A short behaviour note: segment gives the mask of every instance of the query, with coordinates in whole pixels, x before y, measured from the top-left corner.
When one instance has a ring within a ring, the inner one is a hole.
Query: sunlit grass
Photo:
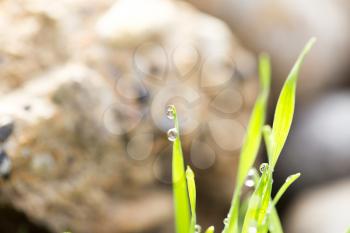
[[[287,189],[300,175],[299,173],[288,177],[285,183],[280,189],[274,198],[271,197],[271,193],[273,180],[273,172],[285,143],[290,130],[294,112],[296,89],[299,72],[305,56],[308,53],[315,42],[315,38],[312,38],[307,44],[294,65],[284,84],[277,103],[272,127],[265,125],[265,120],[268,96],[270,88],[271,77],[271,70],[269,57],[265,55],[260,56],[259,69],[260,84],[261,88],[260,93],[253,108],[247,131],[241,151],[236,182],[235,189],[230,210],[227,218],[223,221],[225,225],[223,233],[264,233],[268,232],[275,233],[281,233],[283,232],[279,218],[275,206]],[[196,195],[194,175],[193,171],[188,167],[186,172],[182,153],[178,120],[176,110],[174,106],[169,106],[167,110],[167,114],[169,118],[174,120],[174,128],[168,131],[169,140],[173,141],[173,158],[172,166],[173,188],[175,215],[175,227],[176,233],[197,233],[201,232],[200,226],[197,225],[196,212]],[[268,156],[268,163],[262,164],[259,168],[261,175],[256,175],[254,183],[254,190],[245,205],[241,204],[241,191],[246,182],[249,171],[252,169],[256,159],[262,138],[265,142]],[[213,233],[215,228],[211,227],[202,232]],[[243,214],[243,218],[240,218],[240,214]]]

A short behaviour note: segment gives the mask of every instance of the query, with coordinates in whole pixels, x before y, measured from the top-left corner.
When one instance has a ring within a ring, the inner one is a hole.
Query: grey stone
[[[307,1],[300,0],[292,1],[276,1],[272,0],[252,1],[212,0],[211,1],[189,0],[197,7],[222,19],[230,25],[240,39],[244,41],[247,46],[258,53],[263,52],[267,52],[271,55],[273,63],[275,79],[280,86],[285,79],[292,65],[296,59],[302,48],[309,38],[315,36],[318,40],[316,45],[308,57],[302,70],[303,84],[299,86],[298,91],[305,97],[309,97],[332,84],[337,84],[341,80],[347,78],[342,74],[348,70],[348,63],[350,51],[350,47],[348,42],[350,37],[349,26],[350,19],[349,10],[349,5],[347,1],[334,1],[330,0],[322,1],[315,0]]]
[[[215,220],[222,206],[228,206],[232,195],[236,163],[245,125],[257,92],[256,62],[251,52],[244,48],[225,23],[211,16],[201,13],[186,2],[155,0],[150,1],[135,0],[129,1],[93,0],[89,2],[78,0],[48,2],[44,0],[20,1],[2,0],[0,4],[0,30],[5,31],[12,27],[0,40],[6,49],[2,54],[0,74],[1,79],[0,114],[12,117],[17,124],[5,145],[12,163],[12,177],[1,185],[0,202],[23,212],[32,220],[46,226],[54,232],[62,232],[68,228],[75,232],[123,233],[130,232],[171,232],[173,211],[170,190],[171,152],[164,149],[171,146],[164,133],[173,125],[165,116],[164,107],[172,101],[177,105],[180,116],[184,152],[186,160],[192,161],[197,173],[198,190],[204,197],[199,205],[209,201],[218,203],[216,209],[200,211],[204,219]],[[197,157],[203,144],[214,151],[204,159]],[[233,140],[235,147],[229,147],[229,140]],[[135,15],[135,21],[124,20],[131,17]],[[210,121],[216,121],[215,125],[208,126]],[[227,138],[220,142],[221,134]],[[235,130],[232,134],[224,128]]]
[[[349,142],[350,134],[350,93],[346,91],[341,92],[331,92],[324,96],[319,98],[305,106],[299,108],[293,126],[292,132],[288,139],[287,144],[278,163],[278,167],[277,171],[282,177],[286,177],[292,173],[298,172],[302,172],[302,179],[298,180],[297,185],[299,188],[310,186],[350,175],[350,159],[349,154],[350,146]]]
[[[14,129],[14,123],[12,118],[8,116],[4,116],[0,118],[0,143],[4,143],[9,138],[12,133]]]
[[[344,180],[323,185],[320,187],[309,190],[301,193],[298,197],[292,204],[286,215],[286,232],[291,233],[318,233],[341,232],[348,232],[350,225],[350,198],[349,200],[350,192],[350,179],[344,179]]]

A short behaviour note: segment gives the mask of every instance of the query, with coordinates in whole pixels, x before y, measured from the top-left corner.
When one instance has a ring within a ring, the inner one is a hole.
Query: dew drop
[[[201,226],[197,224],[195,226],[195,233],[200,233],[201,231]]]
[[[255,174],[255,168],[254,170],[253,168],[249,170],[246,181],[245,182],[245,186],[249,187],[250,188],[254,186],[255,184],[254,178]]]
[[[166,114],[167,118],[171,120],[174,119],[175,115],[175,109],[174,105],[168,105],[166,109]]]
[[[250,226],[248,229],[248,233],[256,233],[257,232],[257,228],[254,226]]]
[[[228,218],[225,218],[223,221],[223,222],[225,226],[228,225],[229,221]]]
[[[295,175],[291,175],[287,177],[285,182],[289,182]]]
[[[255,174],[255,170],[256,169],[252,168],[248,171],[248,176],[253,177]]]
[[[259,169],[261,173],[265,172],[268,168],[268,164],[267,163],[263,163],[261,164]]]
[[[254,180],[252,179],[247,179],[245,182],[245,186],[246,186],[250,188],[254,186],[255,184]]]
[[[170,129],[169,129],[167,133],[168,139],[168,140],[173,142],[174,141],[175,141],[178,135],[178,133],[176,129],[174,128]]]

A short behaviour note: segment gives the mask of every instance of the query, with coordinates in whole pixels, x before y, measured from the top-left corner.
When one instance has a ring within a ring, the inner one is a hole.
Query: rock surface
[[[319,40],[311,53],[302,70],[303,82],[298,88],[303,97],[308,97],[331,85],[338,83],[344,77],[343,73],[349,71],[348,66],[350,47],[348,42],[350,37],[349,24],[350,15],[348,13],[349,5],[347,1],[334,1],[328,0],[322,1],[314,0],[306,2],[302,0],[290,1],[281,1],[265,0],[257,2],[253,1],[210,0],[212,1],[190,0],[188,1],[202,9],[225,20],[234,30],[240,38],[244,40],[245,44],[257,52],[266,51],[271,55],[276,79],[277,79],[280,85],[285,78],[301,49],[308,39],[314,36]]]
[[[348,232],[350,225],[350,215],[349,211],[350,207],[350,180],[344,180],[329,184],[300,194],[299,196],[291,206],[292,207],[287,214],[286,232],[291,233],[317,233],[340,232]]]
[[[101,113],[115,101],[113,88],[99,76],[96,72],[81,65],[72,64],[58,69],[28,83],[22,88],[3,98],[0,105],[0,112],[15,118],[15,133],[5,147],[13,160],[13,168],[10,182],[3,182],[1,192],[3,201],[10,203],[23,211],[33,219],[45,225],[55,232],[61,232],[70,228],[74,232],[115,232],[115,228],[122,232],[139,232],[145,229],[151,229],[170,219],[172,215],[171,196],[170,192],[144,190],[141,195],[130,195],[138,189],[141,193],[142,187],[154,187],[154,179],[150,168],[146,166],[141,167],[129,162],[127,155],[120,141],[113,139],[101,123]],[[154,208],[152,212],[141,212],[150,209],[150,205]],[[124,219],[136,219],[130,223]]]
[[[188,4],[184,2],[161,1],[155,5],[156,1],[146,2],[139,0],[123,0],[118,2],[97,22],[97,33],[99,37],[109,48],[101,53],[109,54],[119,52],[121,47],[127,47],[133,56],[134,70],[140,79],[135,82],[130,80],[130,70],[119,74],[116,81],[116,89],[118,94],[129,101],[146,101],[145,113],[149,110],[151,121],[158,130],[165,132],[171,127],[171,122],[165,118],[163,109],[170,103],[175,104],[178,108],[184,138],[184,150],[188,156],[187,160],[202,174],[198,178],[199,192],[204,192],[208,197],[226,204],[231,200],[233,178],[235,174],[235,165],[244,134],[248,115],[255,97],[254,93],[257,89],[255,75],[255,69],[256,63],[250,53],[245,50],[223,22],[215,18],[198,12]],[[142,13],[137,17],[152,15],[149,19],[145,20],[125,21],[120,11],[130,12],[137,3],[140,7],[146,3]],[[89,62],[108,77],[112,79],[117,77],[102,65],[100,58],[91,57]],[[165,183],[169,183],[169,171],[157,171],[157,177]],[[157,20],[167,22],[168,28],[161,25],[153,25],[154,17],[165,20]],[[125,61],[113,61],[104,62],[126,67]],[[159,153],[162,157],[171,152],[164,147]],[[138,86],[139,92],[125,88],[133,85]],[[209,185],[216,188],[210,191],[204,187]],[[130,135],[137,138],[138,129]],[[154,8],[165,8],[155,13]],[[220,194],[213,190],[217,189],[223,190]],[[207,148],[203,156],[202,148]],[[169,164],[170,160],[160,162]],[[164,12],[169,12],[165,17]],[[165,172],[166,178],[162,178]],[[220,180],[214,177],[222,177]],[[143,129],[139,131],[145,133]]]
[[[53,232],[69,230],[73,232],[125,233],[138,232],[172,232],[172,207],[170,177],[171,156],[165,132],[173,125],[165,116],[164,109],[167,104],[176,103],[180,114],[186,158],[197,171],[199,199],[202,218],[209,222],[219,221],[218,226],[222,226],[220,208],[229,204],[232,192],[236,163],[249,113],[256,94],[257,84],[254,59],[250,52],[243,48],[228,28],[222,21],[199,12],[187,3],[175,1],[155,0],[149,2],[138,0],[113,2],[108,0],[87,2],[82,0],[64,0],[53,3],[40,0],[21,1],[3,0],[0,4],[0,16],[10,22],[15,22],[17,29],[23,27],[29,31],[21,35],[22,30],[10,30],[7,23],[0,23],[0,29],[9,33],[1,37],[1,55],[6,58],[0,78],[4,83],[0,104],[0,117],[10,117],[14,122],[14,129],[4,146],[12,163],[10,178],[1,180],[0,199],[1,203],[12,206],[35,222],[43,225]],[[217,203],[217,209],[210,214],[200,205],[209,201]],[[135,15],[134,21],[125,20],[128,14]],[[29,26],[21,26],[27,19]],[[10,51],[13,46],[18,55]]]
[[[34,76],[38,75],[43,69],[47,69],[53,66],[64,62],[68,57],[68,52],[64,47],[67,42],[63,36],[61,31],[55,20],[47,15],[28,9],[28,3],[20,7],[20,1],[1,1],[0,4],[0,56],[0,78],[2,83],[1,88],[1,95],[10,91],[14,88],[21,86],[22,83]]]
[[[350,93],[345,91],[341,92],[331,92],[306,106],[300,108],[300,113],[296,115],[293,129],[283,153],[276,172],[282,177],[286,177],[293,173],[300,172],[304,175],[296,184],[297,187],[304,188],[350,175],[350,160],[349,153],[350,147],[349,143],[350,133],[350,110],[348,106],[350,105]]]

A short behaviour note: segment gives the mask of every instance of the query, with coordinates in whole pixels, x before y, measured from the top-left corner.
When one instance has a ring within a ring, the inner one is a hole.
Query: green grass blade
[[[270,87],[270,62],[268,56],[262,55],[260,58],[259,66],[261,91],[258,97],[254,106],[250,120],[248,126],[247,131],[241,151],[239,164],[238,167],[238,172],[235,191],[231,205],[230,212],[228,216],[228,222],[225,226],[224,233],[233,233],[237,232],[237,227],[239,211],[239,204],[241,189],[244,183],[247,176],[249,170],[253,165],[255,161],[260,145],[262,136],[262,128],[265,122],[266,109],[268,96]]]
[[[240,206],[239,214],[238,227],[238,232],[241,232],[242,228],[241,230],[243,224],[246,213],[248,208],[250,197],[251,196],[248,196],[244,198]]]
[[[263,128],[263,135],[266,146],[266,147],[268,158],[270,164],[271,162],[273,150],[275,144],[274,139],[272,134],[272,130],[270,126],[269,125],[265,125]]]
[[[274,228],[275,231],[282,230],[278,217],[277,212],[274,208],[270,211],[275,211],[275,216],[271,216],[271,214],[267,214],[266,210],[272,206],[274,207],[279,198],[281,197],[288,187],[298,176],[291,176],[286,183],[280,190],[276,196],[276,202],[272,203],[271,202],[272,173],[276,164],[276,163],[288,136],[294,113],[295,99],[298,76],[301,66],[306,55],[310,50],[315,42],[313,37],[307,44],[298,58],[286,80],[279,97],[276,108],[272,130],[270,126],[264,126],[263,133],[266,145],[270,168],[270,175],[266,185],[268,185],[266,188],[267,192],[264,193],[262,199],[262,203],[259,210],[259,215],[257,223],[258,225],[258,232],[262,233],[266,233],[269,228]],[[269,224],[270,220],[274,225]]]
[[[259,72],[260,84],[263,90],[269,92],[270,87],[271,83],[271,70],[270,59],[268,55],[263,53],[263,54],[260,55],[259,62]]]
[[[270,200],[269,212],[266,216],[266,218],[259,228],[258,232],[261,233],[268,233],[266,232],[275,233],[283,233],[283,229],[276,209],[272,202]]]
[[[190,232],[191,233],[195,233],[196,221],[196,189],[195,182],[194,173],[190,167],[188,165],[186,172],[186,176],[188,189],[190,205],[191,213]]]
[[[274,205],[276,205],[282,196],[292,183],[297,180],[300,176],[302,174],[298,173],[297,174],[291,175],[287,178],[285,182],[279,190],[276,195],[273,201]]]
[[[261,92],[257,99],[254,107],[252,113],[248,126],[246,136],[242,147],[238,169],[238,175],[237,180],[238,186],[242,186],[244,183],[249,170],[253,165],[255,161],[260,145],[262,136],[262,128],[265,122],[266,108],[269,90],[270,90],[270,65],[269,58],[265,55],[261,55],[260,60],[260,78]]]
[[[261,198],[261,204],[259,208],[258,217],[258,222],[257,220],[258,226],[258,230],[260,225],[263,230],[264,226],[264,223],[268,216],[268,209],[270,205],[271,196],[272,186],[272,173],[270,173],[265,187],[264,188],[263,194]]]
[[[175,217],[175,223],[176,233],[188,233],[190,225],[190,213],[189,198],[185,173],[184,162],[181,144],[180,137],[179,125],[176,110],[173,105],[173,112],[174,118],[175,128],[177,132],[177,136],[173,144],[172,170],[173,190],[174,201]]]
[[[260,228],[258,232],[261,233],[267,233],[270,228],[271,228],[270,232],[273,233],[283,233],[281,224],[276,210],[271,200],[267,203],[269,204],[268,208],[271,208],[267,211],[271,213],[269,213],[265,214],[267,215],[266,221],[263,222],[263,226],[261,227]],[[241,224],[243,225],[244,216],[248,208],[249,197],[248,196],[243,203],[247,203],[245,205],[241,205],[243,209],[240,210],[243,215],[242,217]],[[254,169],[252,173],[255,184],[258,184],[259,182],[260,177],[256,169],[252,168]],[[267,193],[266,197],[270,195],[270,193]],[[272,186],[272,181],[271,184]],[[265,198],[260,198],[263,199]]]
[[[269,220],[269,226],[268,226],[270,233],[283,233],[283,231],[279,216],[278,215],[277,211],[275,207],[276,206],[273,206],[271,212]]]
[[[291,125],[294,112],[295,102],[296,86],[300,69],[306,55],[310,50],[314,44],[316,40],[315,38],[312,38],[306,45],[297,60],[286,80],[283,87],[278,100],[275,112],[274,118],[273,127],[272,131],[275,143],[274,152],[273,152],[270,165],[274,167],[281,152],[287,138]]]
[[[205,232],[206,233],[214,233],[214,229],[215,230],[213,226],[209,227]]]
[[[248,233],[252,231],[251,228],[257,228],[258,226],[258,219],[261,218],[261,214],[262,214],[260,211],[261,207],[264,202],[264,197],[266,192],[269,192],[267,188],[271,186],[268,184],[269,180],[269,176],[270,172],[266,169],[260,178],[256,188],[250,198],[247,211],[244,220],[242,228],[242,233]]]

